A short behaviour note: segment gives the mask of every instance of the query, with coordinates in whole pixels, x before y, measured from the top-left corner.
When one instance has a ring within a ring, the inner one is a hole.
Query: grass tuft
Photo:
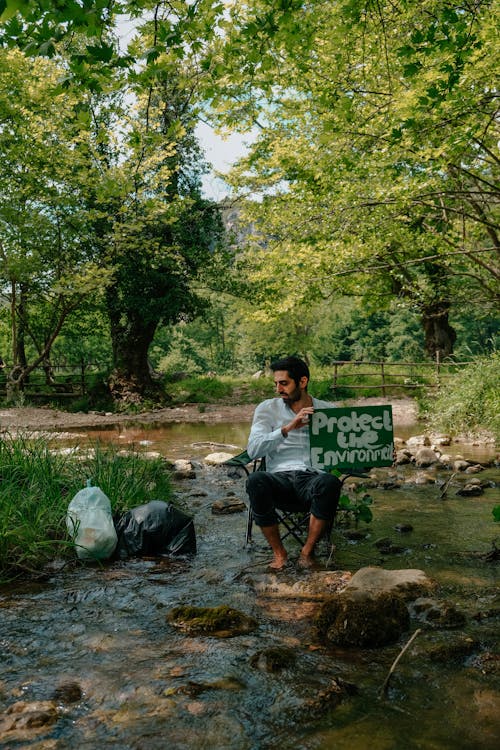
[[[110,498],[113,513],[123,511],[154,499],[171,501],[170,476],[166,462],[159,458],[145,458],[138,454],[118,455],[116,448],[96,444],[83,459],[73,454],[63,455],[51,452],[45,438],[27,435],[6,437],[0,442],[0,581],[9,580],[20,575],[37,573],[50,561],[58,557],[74,557],[74,549],[67,533],[65,520],[68,506],[73,496],[86,485],[88,478]]]

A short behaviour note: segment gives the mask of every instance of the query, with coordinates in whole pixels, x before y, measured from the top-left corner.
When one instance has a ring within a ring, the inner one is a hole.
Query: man
[[[341,483],[336,476],[314,470],[311,466],[308,421],[315,408],[331,408],[333,404],[313,398],[307,392],[310,375],[307,364],[297,357],[286,357],[271,364],[278,398],[267,399],[256,407],[248,442],[247,451],[251,458],[266,457],[266,471],[252,472],[247,481],[247,491],[255,523],[260,527],[273,552],[273,559],[269,567],[276,570],[282,569],[287,563],[287,552],[281,540],[275,508],[298,508],[311,511],[308,535],[297,562],[300,567],[312,567],[315,545],[334,518],[340,494]]]

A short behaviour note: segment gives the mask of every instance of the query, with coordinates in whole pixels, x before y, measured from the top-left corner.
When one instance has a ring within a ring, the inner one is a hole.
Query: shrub
[[[491,431],[496,438],[500,438],[500,384],[499,379],[500,355],[496,352],[489,357],[476,360],[458,373],[443,386],[436,398],[432,400],[432,410],[429,409],[428,419],[430,426],[448,431],[452,433],[464,433],[473,434],[484,430]]]

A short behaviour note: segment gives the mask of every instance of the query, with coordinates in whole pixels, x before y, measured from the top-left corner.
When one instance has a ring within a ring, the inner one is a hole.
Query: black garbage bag
[[[122,559],[129,557],[152,556],[167,554],[196,554],[196,537],[193,519],[189,516],[171,504],[163,501],[153,500],[146,504],[141,505],[127,511],[114,521],[118,539],[114,556]]]

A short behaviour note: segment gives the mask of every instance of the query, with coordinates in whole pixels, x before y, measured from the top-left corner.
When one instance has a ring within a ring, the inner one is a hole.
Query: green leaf
[[[92,58],[91,62],[109,62],[113,56],[114,50],[113,45],[100,44],[102,45],[87,45],[86,48],[88,52],[90,57]]]
[[[493,508],[492,512],[494,519],[495,522],[500,522],[500,505],[498,505]]]
[[[365,505],[363,505],[359,507],[357,514],[358,518],[366,523],[370,523],[372,521],[373,515],[371,510]]]
[[[18,11],[22,11],[23,9],[27,9],[29,4],[28,0],[0,0],[0,23],[7,21],[15,15]]]

